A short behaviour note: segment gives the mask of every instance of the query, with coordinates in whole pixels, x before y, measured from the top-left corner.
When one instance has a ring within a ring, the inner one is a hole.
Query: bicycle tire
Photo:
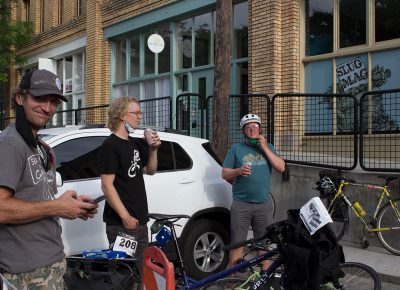
[[[339,265],[339,269],[343,271],[344,275],[342,278],[339,278],[339,288],[332,287],[332,285],[328,287],[327,285],[322,286],[322,289],[330,289],[363,290],[381,290],[381,281],[378,275],[375,270],[368,266],[364,264],[355,262],[346,262]]]
[[[340,241],[345,233],[348,229],[349,225],[349,218],[348,207],[346,203],[340,198],[335,200],[333,204],[332,205],[330,200],[327,201],[329,206],[329,213],[333,221],[334,222],[329,224],[331,228],[335,234],[338,242],[339,241]]]
[[[390,252],[396,255],[400,255],[400,223],[393,210],[389,201],[381,208],[378,214],[377,221],[377,228],[397,227],[397,230],[390,230],[380,231],[376,232],[379,241],[384,248]],[[400,211],[400,198],[392,200],[396,207],[397,207],[397,211]]]

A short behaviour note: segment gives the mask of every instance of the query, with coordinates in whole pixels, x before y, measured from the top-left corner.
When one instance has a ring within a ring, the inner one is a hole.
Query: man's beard
[[[23,106],[19,105],[16,105],[16,128],[17,130],[26,142],[29,145],[35,147],[38,145],[38,141],[36,137],[34,135],[32,129],[41,129],[39,128],[35,128],[38,127],[27,120],[25,112]]]

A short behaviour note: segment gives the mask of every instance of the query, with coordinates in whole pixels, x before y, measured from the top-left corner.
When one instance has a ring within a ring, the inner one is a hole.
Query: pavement
[[[358,262],[363,263],[373,268],[379,275],[382,281],[391,284],[400,285],[400,257],[390,253],[382,247],[370,246],[366,249],[362,249],[359,244],[355,244],[344,241],[339,242],[343,247],[346,262]],[[388,286],[386,287],[381,289],[394,289],[394,287]]]

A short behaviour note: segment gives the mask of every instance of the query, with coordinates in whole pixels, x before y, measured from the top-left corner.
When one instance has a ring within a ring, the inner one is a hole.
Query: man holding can
[[[275,149],[272,144],[268,143],[265,137],[260,134],[261,130],[261,120],[256,114],[247,114],[240,120],[240,126],[243,131],[245,140],[242,143],[234,144],[229,151],[224,161],[221,177],[233,184],[233,200],[231,208],[231,243],[239,242],[246,239],[250,224],[255,238],[259,237],[263,235],[267,226],[272,223],[273,205],[272,199],[270,195],[270,189],[271,167],[282,173],[285,169],[285,163],[283,159],[278,156]],[[229,262],[230,266],[234,265],[238,259],[242,258],[243,247],[230,250],[229,257]],[[269,266],[268,262],[264,262],[261,270],[265,270]]]
[[[148,231],[147,227],[148,217],[148,209],[147,198],[143,175],[145,173],[151,175],[155,174],[157,169],[157,150],[161,144],[158,134],[150,129],[145,131],[145,139],[139,139],[129,136],[139,125],[142,116],[142,112],[138,101],[133,97],[120,97],[113,100],[108,109],[108,126],[112,133],[100,147],[98,152],[99,172],[101,176],[101,187],[107,199],[103,215],[103,220],[106,224],[106,232],[109,243],[113,244],[118,237],[132,237],[137,245],[135,256],[140,266],[143,252],[148,244]]]

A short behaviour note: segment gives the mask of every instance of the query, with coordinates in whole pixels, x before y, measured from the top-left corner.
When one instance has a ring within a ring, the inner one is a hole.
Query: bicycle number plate
[[[310,233],[312,235],[319,229],[328,223],[332,223],[333,222],[329,214],[324,205],[319,197],[314,197],[305,204],[300,210],[300,216],[303,222],[307,229]]]
[[[132,238],[121,236],[118,235],[116,238],[113,248],[113,251],[120,251],[124,252],[128,255],[132,256],[133,257],[136,251],[138,242]]]

